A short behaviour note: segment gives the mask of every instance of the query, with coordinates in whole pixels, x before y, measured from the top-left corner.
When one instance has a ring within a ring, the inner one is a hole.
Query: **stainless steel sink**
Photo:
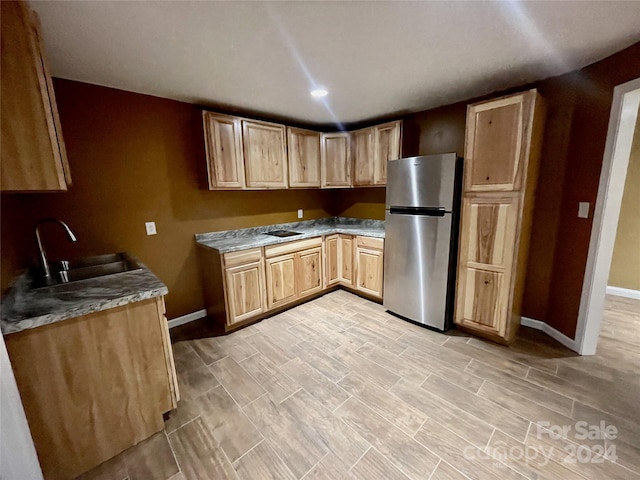
[[[265,232],[266,235],[270,235],[278,237],[287,237],[292,236],[301,235],[301,233],[292,231],[284,230],[274,230],[269,232]]]
[[[33,275],[32,288],[42,288],[105,276],[116,274],[143,269],[136,259],[130,256],[126,253],[115,253],[103,255],[86,257],[70,261],[51,262],[50,267],[52,274],[52,283],[46,283],[42,277],[36,274]]]

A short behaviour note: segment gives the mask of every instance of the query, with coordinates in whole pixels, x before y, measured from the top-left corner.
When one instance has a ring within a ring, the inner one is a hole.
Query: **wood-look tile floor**
[[[81,477],[85,479],[141,480],[216,479],[424,479],[640,479],[640,302],[609,296],[597,356],[580,358],[541,333],[526,328],[510,349],[454,332],[445,336],[413,325],[386,313],[381,306],[339,290],[229,335],[180,341],[173,344],[182,400],[166,422],[165,430]],[[596,426],[591,438],[580,438],[581,426]],[[617,433],[606,439],[599,428],[615,425]],[[571,428],[562,434],[552,434],[560,427]]]

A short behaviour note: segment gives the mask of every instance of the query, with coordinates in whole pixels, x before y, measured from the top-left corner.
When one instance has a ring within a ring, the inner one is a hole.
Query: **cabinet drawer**
[[[370,248],[374,249],[383,250],[384,246],[384,239],[371,237],[357,236],[357,246],[359,247]]]
[[[265,247],[265,257],[268,258],[289,253],[291,253],[309,248],[318,247],[322,245],[322,237],[315,237],[313,238],[291,242]]]
[[[228,267],[258,261],[262,256],[262,248],[254,248],[252,249],[244,250],[223,254],[224,263],[225,267]]]

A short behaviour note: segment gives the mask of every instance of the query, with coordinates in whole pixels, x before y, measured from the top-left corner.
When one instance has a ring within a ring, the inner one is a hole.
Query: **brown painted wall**
[[[590,202],[592,212],[596,199],[612,101],[614,87],[640,76],[640,42],[623,51],[577,72],[565,76],[568,93],[575,91],[575,102],[565,159],[564,179],[558,219],[557,238],[553,260],[553,273],[551,279],[545,321],[569,337],[574,338],[593,218],[583,219],[577,217],[577,208],[580,201]]]
[[[305,208],[305,219],[328,216],[324,205],[330,203],[331,192],[315,190],[290,191],[214,192],[204,189],[206,174],[200,109],[193,105],[70,81],[54,80],[56,92],[74,186],[66,193],[30,194],[3,194],[1,201],[2,289],[6,289],[17,272],[26,266],[34,255],[33,227],[37,219],[51,216],[65,220],[75,232],[79,240],[77,244],[68,243],[62,230],[55,225],[45,226],[44,241],[51,258],[64,258],[126,250],[137,256],[168,285],[167,307],[169,319],[204,308],[193,236],[196,233],[292,221],[297,219],[296,208]],[[144,221],[156,221],[157,236],[146,236]]]

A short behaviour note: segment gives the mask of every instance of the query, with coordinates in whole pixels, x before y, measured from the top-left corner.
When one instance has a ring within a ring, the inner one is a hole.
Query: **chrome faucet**
[[[49,266],[40,236],[39,228],[42,223],[49,222],[53,222],[62,226],[66,231],[68,237],[71,242],[76,242],[77,238],[76,237],[68,225],[63,221],[53,218],[45,218],[38,221],[35,228],[35,233],[38,249],[39,259],[41,266],[44,280],[47,285],[53,283]]]

